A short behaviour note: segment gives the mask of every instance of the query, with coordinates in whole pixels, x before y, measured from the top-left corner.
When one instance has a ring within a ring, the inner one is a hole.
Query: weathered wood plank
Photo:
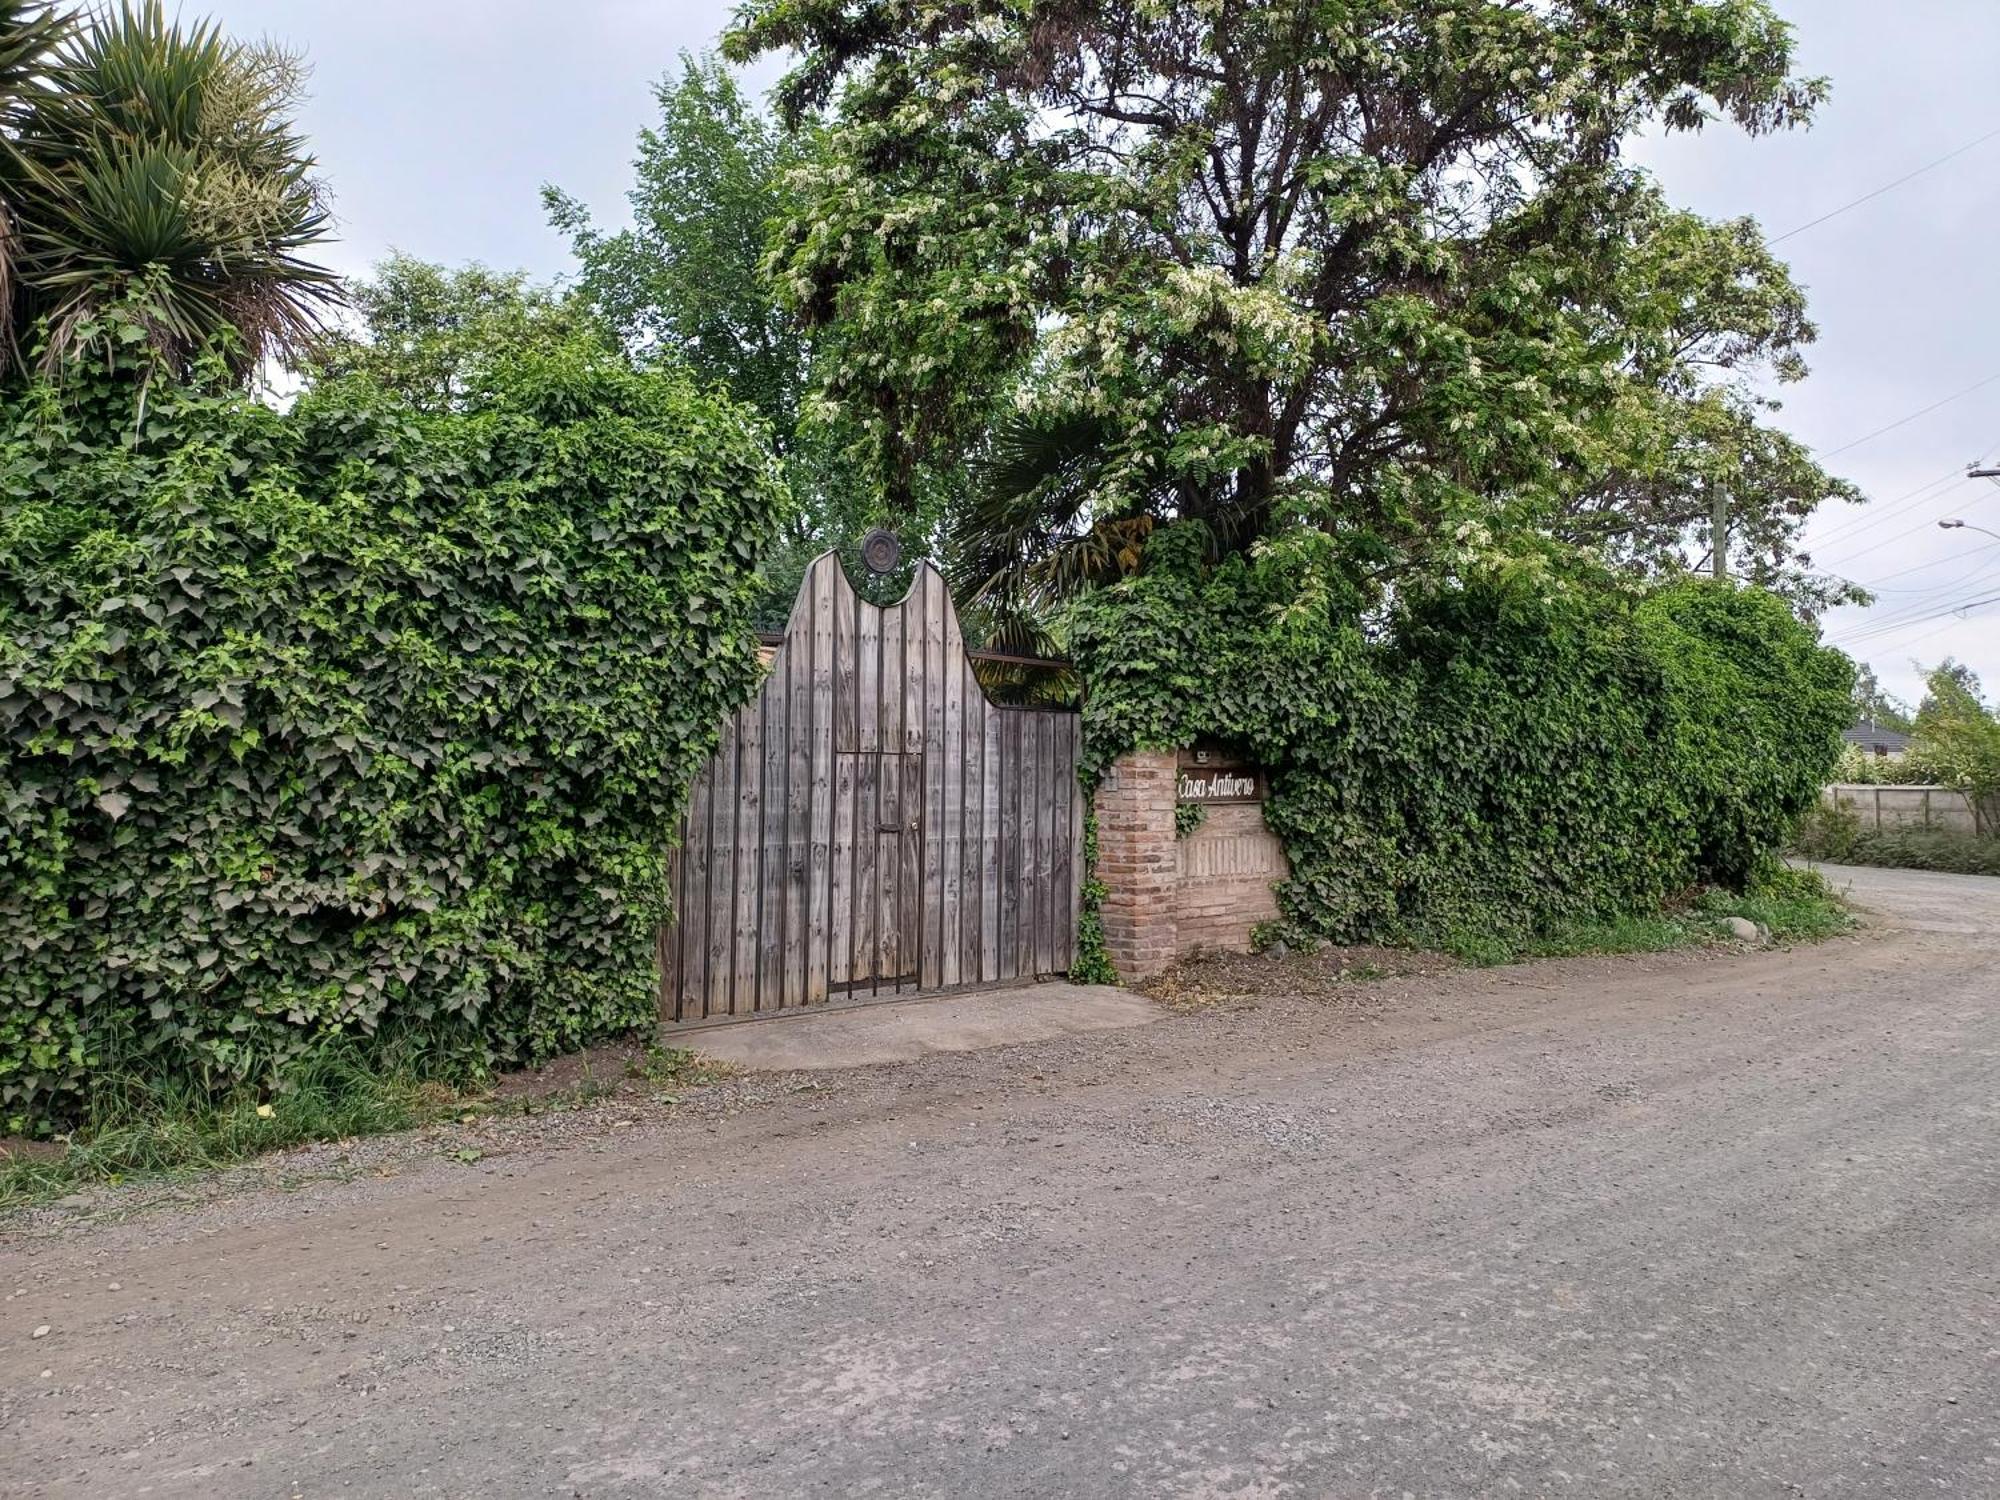
[[[809,920],[807,880],[810,850],[810,838],[812,619],[821,570],[813,568],[806,576],[786,644],[788,717],[787,736],[785,851],[781,893],[782,951],[779,991],[780,1007],[791,1008],[805,1004],[805,936]]]
[[[858,604],[858,618],[856,632],[857,731],[856,750],[870,754],[880,749],[882,641],[883,611],[863,601]]]
[[[847,588],[837,557],[828,553],[815,564],[816,590],[812,620],[813,660],[811,697],[812,733],[810,746],[811,784],[809,799],[809,921],[806,944],[806,1004],[822,1003],[827,997],[828,965],[831,943],[833,780],[834,626],[837,596]]]
[[[943,906],[943,794],[947,762],[943,744],[944,694],[943,649],[944,585],[931,568],[923,568],[918,581],[921,604],[923,678],[920,695],[924,742],[924,798],[922,827],[919,984],[924,988],[937,988],[943,983],[942,944],[939,925]]]
[[[964,651],[955,616],[946,600],[942,648],[939,663],[943,693],[941,777],[942,784],[941,813],[937,834],[941,875],[940,908],[937,926],[940,984],[949,988],[963,982],[961,962],[961,905],[965,776],[963,675]]]
[[[1025,715],[1024,734],[1031,748],[1025,758],[1026,774],[1023,789],[1024,837],[1027,849],[1024,901],[1028,909],[1023,961],[1024,975],[1033,976],[1046,971],[1046,893],[1045,862],[1047,857],[1045,805],[1047,798],[1049,757],[1045,732],[1047,716],[1039,712]]]
[[[733,951],[731,960],[729,1014],[748,1015],[755,1009],[758,935],[757,908],[760,887],[762,843],[763,723],[762,694],[738,714],[737,801],[734,837]]]
[[[1056,970],[1058,906],[1056,896],[1057,822],[1060,794],[1055,713],[1038,714],[1041,747],[1040,768],[1036,789],[1036,822],[1038,842],[1037,883],[1038,922],[1036,948],[1038,974],[1050,974]]]
[[[1023,716],[1018,711],[1003,712],[1001,838],[1000,978],[1009,979],[1021,976],[1022,918],[1020,896],[1022,877],[1021,800],[1023,742],[1021,728]]]
[[[730,1003],[730,966],[734,955],[735,827],[740,808],[736,793],[740,741],[736,716],[731,716],[724,726],[714,761],[707,833],[709,845],[709,885],[704,986],[704,1008],[706,1016],[727,1016]]]
[[[680,841],[669,851],[666,876],[670,915],[660,926],[656,939],[656,950],[659,975],[657,1014],[660,1021],[671,1022],[680,1020],[680,982],[679,937],[683,927],[682,876],[685,852],[685,829],[683,825]]]
[[[877,851],[880,839],[879,755],[869,751],[855,756],[853,905],[854,923],[852,978],[858,984],[865,981],[869,993],[875,992],[880,971],[880,895],[877,879]]]
[[[858,863],[856,848],[856,805],[861,755],[854,752],[836,752],[834,758],[831,888],[827,982],[829,996],[846,993],[856,969],[855,916],[856,900],[852,875]]]
[[[1002,828],[1003,740],[1005,714],[985,704],[981,751],[979,867],[979,976],[982,982],[997,982],[1002,976],[1000,961],[1000,892],[1003,883]]]
[[[782,647],[759,698],[763,729],[757,914],[757,951],[753,1012],[777,1008],[782,996],[786,838],[787,829],[790,707],[787,674],[791,649]]]
[[[985,734],[985,700],[970,672],[970,661],[961,661],[958,674],[961,680],[962,712],[960,779],[961,784],[959,920],[957,938],[960,951],[960,983],[975,983],[981,979],[979,932],[982,883],[981,817],[983,808],[983,761]]]
[[[900,904],[903,785],[901,756],[884,754],[875,757],[880,814],[877,826],[877,849],[875,865],[876,929],[876,963],[874,992],[878,993],[885,987],[893,989],[902,969],[902,927]]]
[[[917,987],[921,950],[922,892],[922,801],[924,794],[924,756],[916,752],[899,757],[901,777],[900,803],[904,821],[899,843],[898,875],[899,961],[896,973],[898,992]]]
[[[832,613],[832,638],[829,665],[832,676],[832,750],[837,755],[858,750],[860,734],[857,690],[859,617],[863,602],[837,566],[833,571],[834,586],[829,606]]]
[[[1057,749],[1054,773],[1056,798],[1055,823],[1057,841],[1054,877],[1054,895],[1057,913],[1053,968],[1065,973],[1073,966],[1076,916],[1076,862],[1079,857],[1076,834],[1076,797],[1078,790],[1075,773],[1078,717],[1067,713],[1056,716]]]
[[[678,933],[681,1009],[681,1019],[700,1020],[704,1015],[709,876],[708,816],[711,801],[709,791],[713,767],[712,759],[695,782],[690,794],[683,877],[683,911]]]

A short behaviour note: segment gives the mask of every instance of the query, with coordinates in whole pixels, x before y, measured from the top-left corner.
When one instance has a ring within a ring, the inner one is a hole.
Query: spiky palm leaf
[[[24,96],[58,45],[70,34],[72,23],[68,15],[39,0],[0,0],[0,134],[18,134]],[[0,199],[0,349],[11,349],[16,283],[13,269],[16,251],[13,216],[6,202]]]
[[[1137,567],[1139,549],[1153,524],[1149,514],[1092,514],[1097,478],[1105,460],[1110,427],[1095,415],[1012,414],[995,423],[982,453],[971,462],[972,494],[950,521],[945,547],[948,571],[964,597],[990,602],[997,618],[1030,614],[1090,585],[1113,580]]]
[[[334,274],[302,255],[324,237],[331,222],[305,146],[288,119],[301,74],[286,55],[231,41],[211,23],[171,24],[158,0],[105,11],[63,41],[45,70],[26,84],[2,185],[17,222],[17,317],[47,320],[46,364],[67,359],[96,312],[143,291],[147,328],[159,353],[176,364],[213,339],[232,336],[239,370],[297,348],[317,327],[340,287]]]

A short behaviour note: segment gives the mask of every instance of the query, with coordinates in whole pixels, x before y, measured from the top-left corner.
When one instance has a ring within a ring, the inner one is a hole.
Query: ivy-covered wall
[[[670,376],[638,374],[603,356],[559,349],[505,368],[459,413],[418,417],[356,376],[308,393],[282,415],[245,398],[154,386],[137,405],[128,371],[93,387],[28,391],[0,412],[0,1131],[49,1130],[75,1118],[86,1092],[113,1070],[217,1084],[281,1074],[285,1061],[331,1036],[396,1036],[423,1056],[481,1062],[528,1059],[651,1019],[667,850],[688,783],[757,673],[749,619],[756,563],[786,503],[759,430],[741,411]]]
[[[1739,885],[1773,855],[1836,761],[1853,669],[1773,596],[1751,589],[1690,580],[1640,594],[1545,558],[1463,568],[1451,580],[1402,589],[1367,615],[1324,535],[1297,532],[1213,568],[1201,564],[1202,540],[1169,529],[1155,536],[1139,575],[1078,602],[1065,623],[1071,653],[1085,679],[1086,775],[1097,775],[1123,752],[1219,739],[1243,749],[1272,772],[1266,818],[1285,843],[1293,874],[1278,890],[1284,925],[1296,936],[1454,945],[1467,932],[1530,936],[1565,922],[1646,910],[1701,882]]]

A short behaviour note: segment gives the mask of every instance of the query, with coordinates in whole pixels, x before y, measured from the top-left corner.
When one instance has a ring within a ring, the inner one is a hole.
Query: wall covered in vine
[[[505,365],[456,412],[421,415],[358,376],[326,383],[281,414],[239,394],[138,381],[131,370],[11,396],[0,416],[0,1132],[60,1128],[112,1072],[214,1085],[282,1077],[287,1060],[331,1038],[397,1038],[420,1056],[489,1064],[533,1058],[652,1019],[654,929],[665,913],[664,862],[688,784],[758,672],[749,624],[758,558],[786,504],[763,434],[744,412],[674,376],[641,374],[590,350],[555,349]]]
[[[1255,556],[1206,565],[1204,538],[1173,527],[1155,535],[1139,574],[1072,605],[1064,629],[1085,683],[1086,775],[1097,775],[1123,751],[1219,739],[1246,751],[1272,773],[1267,819],[1286,845],[1294,874],[1278,891],[1285,925],[1297,937],[1450,944],[1467,931],[1529,936],[1565,922],[1648,910],[1702,882],[1739,886],[1770,858],[1823,785],[1847,717],[1853,667],[1771,594],[1693,579],[1638,593],[1556,555],[1466,562],[1449,579],[1401,586],[1388,598],[1355,585],[1327,536],[1297,531],[1261,545]]]

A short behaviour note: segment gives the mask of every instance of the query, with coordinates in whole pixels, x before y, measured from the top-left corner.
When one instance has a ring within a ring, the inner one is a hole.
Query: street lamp
[[[1938,522],[1940,529],[1950,530],[1967,529],[1973,530],[2000,540],[2000,532],[1996,532],[1984,527],[1976,526],[1959,519],[1943,519]]]

